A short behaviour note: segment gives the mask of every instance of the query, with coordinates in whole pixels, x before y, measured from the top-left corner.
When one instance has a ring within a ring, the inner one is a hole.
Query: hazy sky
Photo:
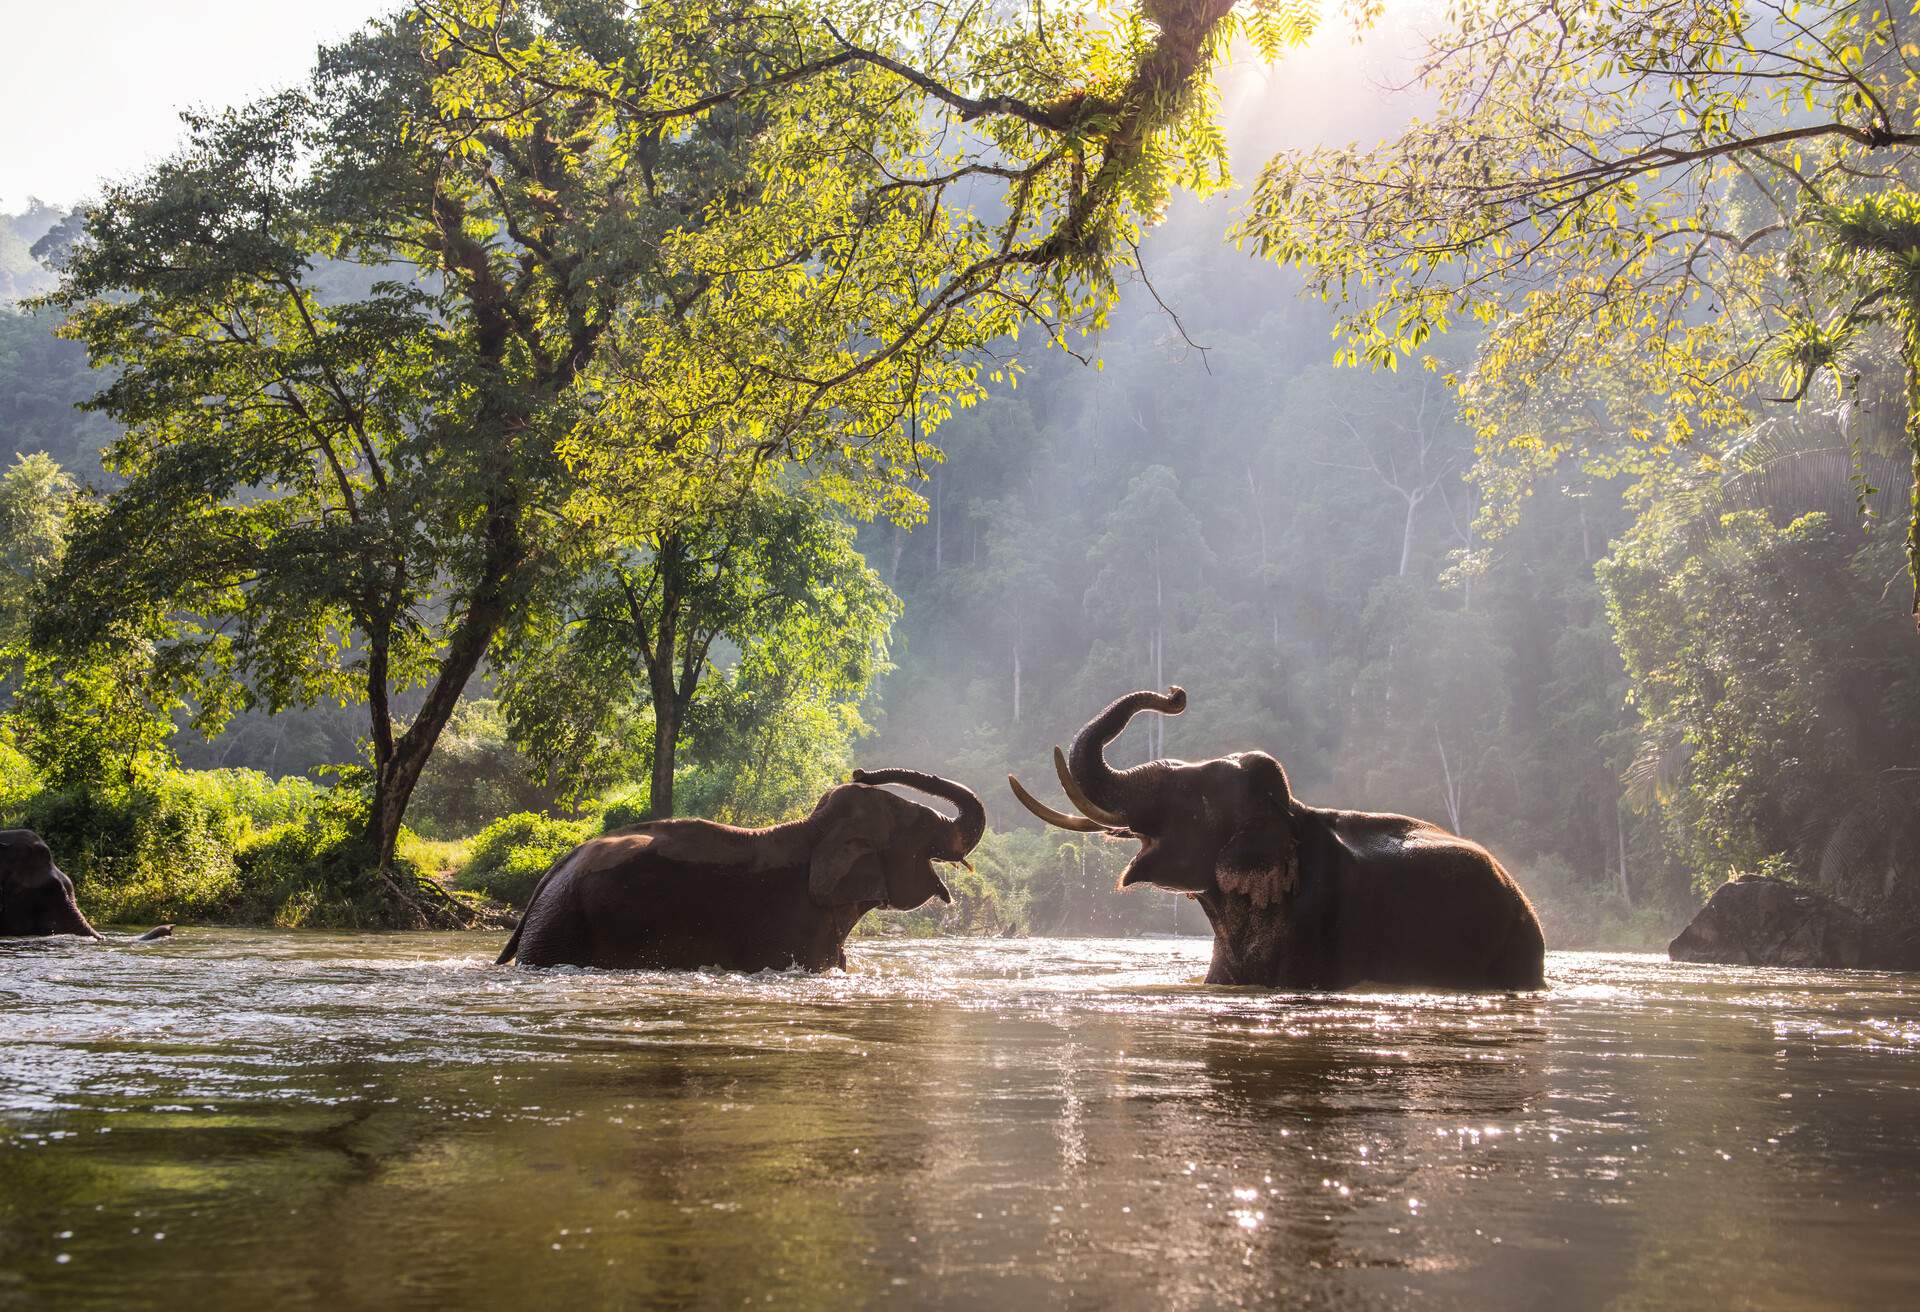
[[[297,80],[310,66],[316,46],[397,5],[395,0],[6,0],[6,48],[0,52],[0,212],[16,212],[29,194],[68,204],[92,192],[100,178],[127,175],[164,156],[179,138],[178,110],[187,106],[225,106]]]
[[[3,0],[8,45],[0,51],[0,213],[18,212],[29,195],[57,204],[72,204],[94,193],[100,179],[130,176],[166,155],[180,138],[179,110],[188,106],[227,106],[296,81],[310,69],[316,47],[399,5],[402,0]],[[1229,117],[1238,144],[1263,147],[1235,166],[1246,174],[1275,145],[1373,135],[1370,56],[1352,47],[1345,24],[1330,22],[1306,52],[1297,52],[1271,71],[1243,58],[1225,75]],[[1395,27],[1430,7],[1432,0],[1394,0]],[[1328,85],[1342,87],[1342,95],[1327,95]],[[1369,42],[1375,50],[1395,42]]]

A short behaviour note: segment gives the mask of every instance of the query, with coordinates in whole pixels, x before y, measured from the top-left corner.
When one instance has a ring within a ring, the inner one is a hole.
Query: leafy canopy
[[[899,604],[858,552],[851,528],[807,498],[764,485],[734,508],[604,546],[534,611],[523,659],[507,672],[500,694],[512,736],[551,782],[572,796],[603,790],[644,772],[662,752],[670,773],[674,748],[683,747],[694,765],[734,781],[732,789],[703,789],[708,806],[765,819],[813,797],[829,781],[809,761],[841,766],[852,739],[865,728],[858,709],[872,679],[886,668],[886,638]],[[656,814],[668,814],[669,796],[653,798]],[[663,721],[670,736],[663,744],[654,731]],[[783,769],[798,770],[798,782],[778,777]]]
[[[1634,0],[1604,7],[1562,0],[1457,0],[1422,55],[1415,77],[1438,97],[1435,112],[1378,148],[1320,148],[1280,155],[1263,170],[1237,235],[1267,256],[1302,267],[1316,291],[1342,304],[1343,359],[1391,366],[1461,323],[1485,329],[1477,365],[1460,381],[1481,435],[1490,527],[1503,526],[1539,475],[1572,457],[1601,473],[1654,471],[1698,435],[1742,426],[1759,398],[1805,396],[1813,373],[1835,367],[1848,380],[1885,339],[1875,335],[1889,287],[1870,265],[1885,256],[1852,245],[1830,220],[1851,206],[1911,195],[1920,87],[1920,31],[1906,6],[1788,0]],[[1903,260],[1920,248],[1907,228]]]

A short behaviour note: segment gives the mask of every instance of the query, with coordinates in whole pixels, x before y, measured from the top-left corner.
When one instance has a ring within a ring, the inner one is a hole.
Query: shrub
[[[596,826],[592,820],[568,821],[525,811],[494,821],[472,839],[470,860],[454,879],[458,888],[474,891],[523,908],[539,879],[555,860],[592,835]]]
[[[144,785],[112,791],[87,788],[47,789],[27,799],[17,822],[38,832],[74,881],[79,902],[90,917],[108,923],[156,919],[203,919],[217,916],[239,890],[232,850],[245,822],[216,812],[207,799],[163,776]]]
[[[600,817],[600,832],[606,833],[640,823],[648,818],[649,810],[648,788],[643,784],[615,794],[606,801]]]
[[[15,815],[43,785],[28,758],[8,739],[0,738],[0,815]]]
[[[235,848],[237,890],[224,909],[225,917],[245,923],[284,927],[381,928],[391,923],[392,906],[381,895],[364,832],[365,798],[350,789],[320,792],[314,805],[300,817],[248,834]],[[404,859],[397,862],[399,876],[412,874]]]
[[[554,791],[536,782],[534,768],[510,740],[498,703],[486,698],[459,703],[418,783],[408,810],[409,825],[428,839],[451,839],[472,833],[495,818],[512,812],[546,809],[555,803]]]
[[[82,909],[102,924],[167,920],[257,923],[366,925],[380,922],[359,838],[364,801],[354,790],[328,790],[299,778],[275,780],[252,770],[168,771],[120,788],[47,788],[9,794],[4,803],[5,822],[33,829],[44,838],[73,880]],[[0,788],[7,783],[5,755],[0,751]]]
[[[298,809],[311,806],[312,789],[284,789],[252,771],[229,771],[201,773],[170,771],[121,789],[43,789],[21,799],[11,819],[41,834],[75,882],[80,903],[91,916],[106,922],[158,919],[206,919],[220,916],[241,892],[234,852],[256,829],[256,816],[267,825],[287,821]]]

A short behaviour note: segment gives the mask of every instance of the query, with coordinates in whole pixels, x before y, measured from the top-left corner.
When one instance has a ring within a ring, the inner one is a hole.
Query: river
[[[60,941],[0,943],[0,1308],[499,1306],[1145,1308],[1249,1306],[1483,1308],[1914,1306],[1920,1295],[1920,977],[1677,966],[1651,956],[1554,953],[1546,993],[1528,996],[1292,995],[1199,986],[1208,947],[1202,939],[855,941],[851,974],[741,977],[495,969],[493,939],[451,935],[338,935],[193,929],[143,948]]]

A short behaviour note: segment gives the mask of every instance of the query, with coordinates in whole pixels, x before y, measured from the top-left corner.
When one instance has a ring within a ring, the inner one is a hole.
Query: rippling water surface
[[[1913,1306],[1920,1295],[1920,977],[1675,966],[1651,956],[1553,954],[1542,996],[1303,996],[1203,987],[1204,940],[945,940],[854,944],[851,975],[735,977],[494,969],[492,939],[192,930],[140,949],[65,942],[0,943],[0,1307],[489,1305],[1106,1307],[1337,1306],[1502,1307]]]

